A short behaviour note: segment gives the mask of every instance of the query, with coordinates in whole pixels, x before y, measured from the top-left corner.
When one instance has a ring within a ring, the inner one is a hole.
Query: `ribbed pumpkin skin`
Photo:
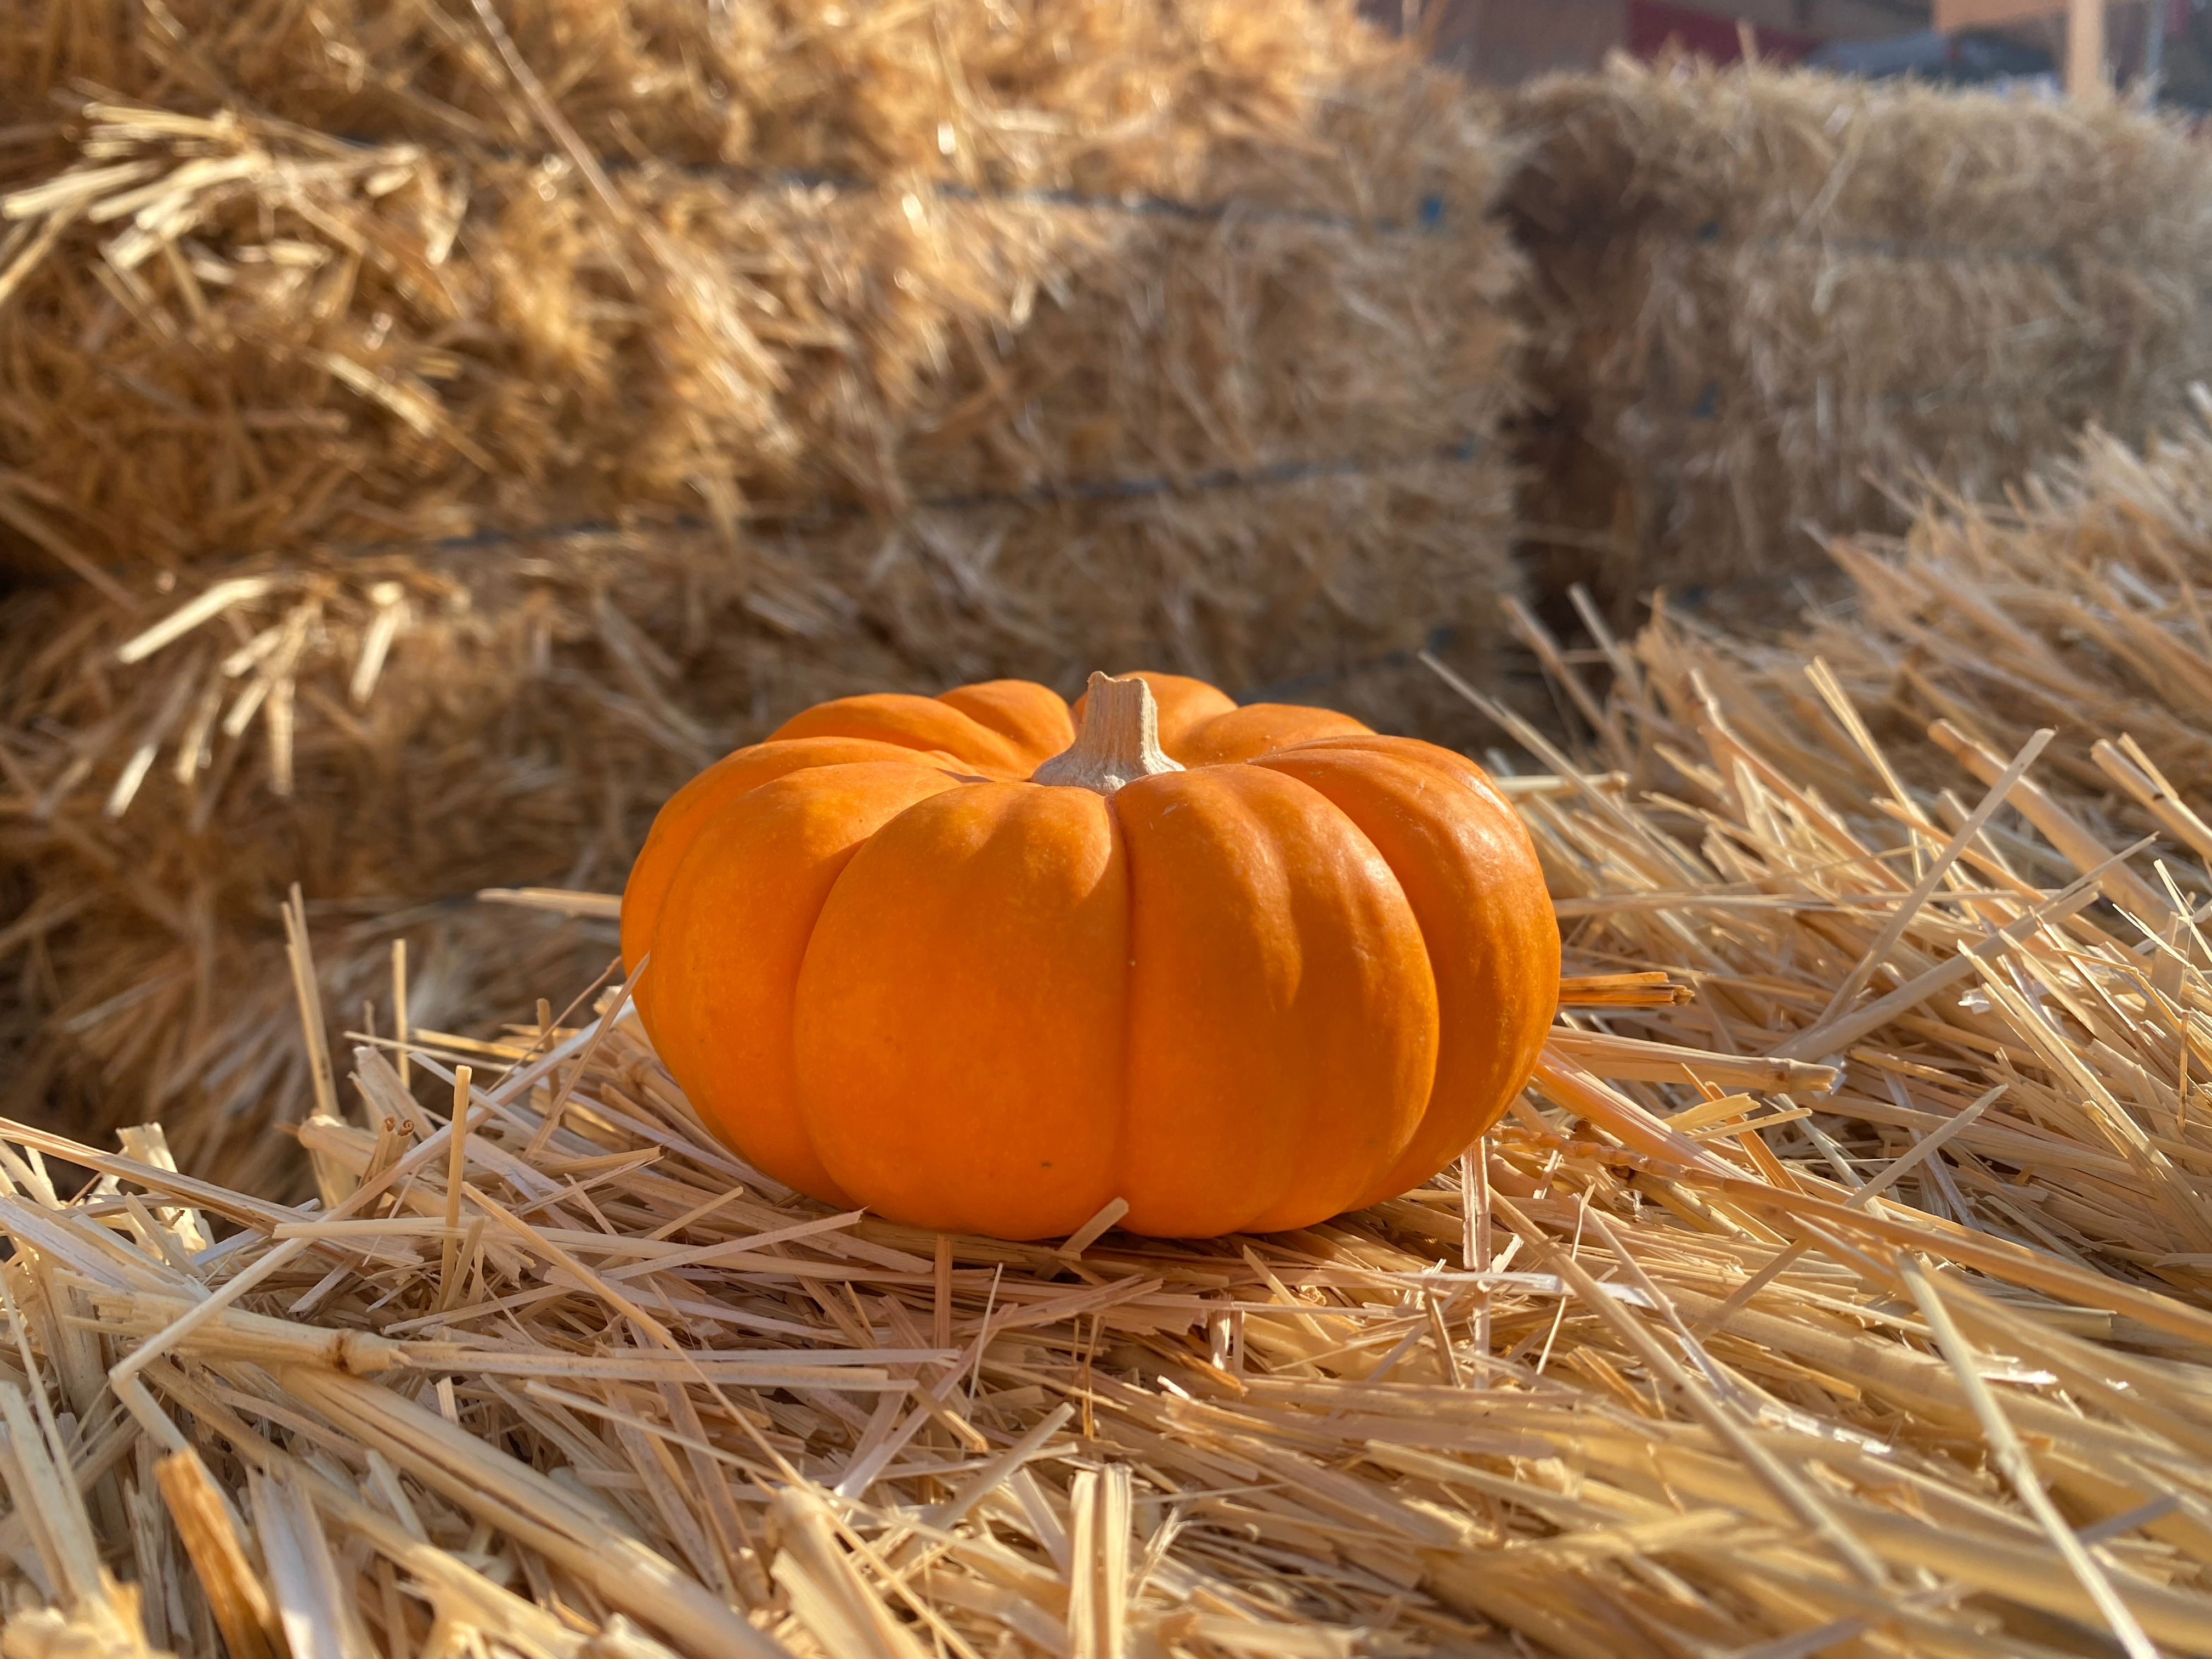
[[[1189,769],[1139,777],[1110,795],[1026,781],[1072,741],[1075,720],[1055,693],[1021,681],[961,688],[936,699],[887,695],[821,704],[703,773],[665,806],[623,895],[623,940],[644,1022],[663,1059],[706,1121],[763,1171],[813,1196],[920,1226],[1023,1239],[1066,1235],[1120,1196],[1132,1231],[1183,1237],[1302,1227],[1418,1185],[1495,1121],[1528,1075],[1555,1008],[1559,939],[1532,846],[1510,807],[1471,762],[1428,744],[1377,735],[1331,710],[1234,703],[1201,682],[1150,673],[1163,749]]]

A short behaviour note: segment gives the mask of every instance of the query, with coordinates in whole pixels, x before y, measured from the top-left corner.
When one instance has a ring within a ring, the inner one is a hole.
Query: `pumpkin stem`
[[[1083,721],[1072,746],[1039,766],[1030,780],[1039,784],[1085,787],[1108,797],[1139,777],[1185,769],[1163,752],[1158,740],[1158,707],[1150,686],[1136,675],[1118,678],[1094,672],[1090,678]]]

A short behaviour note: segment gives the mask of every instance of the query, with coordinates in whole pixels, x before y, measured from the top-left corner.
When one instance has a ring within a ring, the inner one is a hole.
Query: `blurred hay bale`
[[[483,884],[617,884],[659,799],[702,763],[822,696],[1022,673],[1074,690],[1089,667],[1152,662],[1242,688],[1293,686],[1394,724],[1455,719],[1407,657],[1442,630],[1476,664],[1492,658],[1513,477],[1491,437],[1512,394],[1514,256],[1488,213],[1500,152],[1462,89],[1358,26],[1343,3],[941,5],[887,12],[732,6],[719,33],[690,6],[517,3],[453,26],[418,6],[270,6],[251,30],[217,5],[122,6],[1,33],[0,83],[76,89],[0,161],[0,558],[37,583],[0,620],[0,745],[11,786],[0,842],[21,890],[0,937],[20,962],[18,1113],[50,1103],[86,1129],[158,1115],[197,1168],[270,1167],[269,1109],[303,1060],[289,1011],[224,999],[219,987],[268,981],[283,893],[300,884],[334,1026],[382,976],[392,934],[414,940],[425,1024],[465,1031],[512,1006],[518,972],[456,902]],[[586,925],[538,924],[548,960],[594,970],[607,952]]]
[[[228,42],[222,7],[171,50],[167,73],[237,51],[240,88],[293,120],[91,104],[55,131],[76,154],[58,168],[44,144],[16,172],[0,347],[9,416],[0,434],[15,558],[175,562],[222,552],[538,526],[653,507],[726,515],[757,502],[905,507],[919,495],[1292,464],[1356,464],[1487,436],[1510,389],[1514,337],[1503,312],[1517,268],[1486,212],[1500,176],[1496,145],[1461,93],[1362,30],[1342,4],[1132,6],[1069,0],[1013,27],[979,3],[916,9],[901,24],[796,23],[767,7],[773,63],[730,62],[725,118],[770,135],[733,156],[678,130],[624,149],[655,76],[639,65],[617,108],[592,74],[568,75],[542,116],[479,33],[449,69],[513,120],[464,142],[418,107],[465,98],[433,52],[405,88],[330,101],[362,74],[319,10],[276,9],[301,27]],[[659,27],[659,7],[574,7],[577,35],[548,39],[561,64],[617,24]],[[368,6],[355,23],[383,62],[394,20]],[[1058,52],[1122,51],[1073,73]]]
[[[1564,530],[1546,551],[1559,580],[1608,576],[1617,601],[1636,584],[1699,582],[1814,562],[1819,549],[1808,522],[1830,532],[1896,528],[1904,513],[1887,493],[1922,467],[1967,495],[1990,495],[2043,458],[2063,453],[2087,421],[2137,440],[2184,410],[2186,386],[2212,366],[2204,271],[2212,268],[2212,154],[2171,123],[2122,104],[2045,104],[1763,69],[1718,70],[1686,61],[1539,82],[1513,98],[1506,122],[1531,148],[1506,206],[1534,264],[1533,295],[1547,345],[1531,365],[1535,392],[1575,462],[1527,501],[1526,517]]]
[[[609,168],[628,162],[799,169],[870,180],[908,171],[996,190],[1043,187],[1112,198],[1133,191],[1192,200],[1203,183],[1231,183],[1243,199],[1356,210],[1368,192],[1391,188],[1356,155],[1334,157],[1315,129],[1316,110],[1368,91],[1401,95],[1322,118],[1392,125],[1455,96],[1449,79],[1410,72],[1412,61],[1339,5],[1205,0],[1191,4],[1061,0],[854,7],[828,0],[739,0],[706,7],[682,0],[490,0],[485,7],[428,7],[410,0],[264,0],[247,12],[221,0],[22,0],[0,30],[0,91],[22,105],[85,88],[203,112],[246,106],[301,127],[373,142],[406,139],[453,148],[562,148],[568,134]],[[1311,175],[1334,173],[1333,200],[1313,199]]]

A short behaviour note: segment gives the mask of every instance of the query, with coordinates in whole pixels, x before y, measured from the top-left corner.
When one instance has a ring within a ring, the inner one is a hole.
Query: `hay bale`
[[[2212,368],[2212,319],[2203,273],[2212,263],[2212,155],[2175,124],[2121,103],[2041,103],[1761,68],[1721,70],[1685,61],[1541,81],[1511,99],[1506,124],[1531,146],[1506,204],[1530,258],[1543,346],[1531,368],[1557,444],[1577,463],[1528,501],[1527,518],[1565,530],[1547,550],[1559,581],[1603,574],[1623,602],[1641,585],[1702,582],[1817,561],[1808,522],[1832,532],[1898,527],[1904,513],[1890,493],[1923,468],[1968,495],[1990,495],[2043,459],[2063,454],[2088,421],[2138,440],[2183,410],[2186,386]]]
[[[115,9],[130,28],[32,37],[129,45],[97,75],[164,103],[80,102],[9,153],[0,283],[0,557],[83,586],[14,602],[0,683],[22,808],[0,831],[27,895],[4,940],[25,954],[18,1024],[40,1031],[17,1091],[94,1125],[161,1114],[193,1168],[262,1152],[282,1067],[305,1063],[282,1012],[221,1000],[280,946],[278,904],[298,882],[341,1023],[399,928],[459,957],[424,1024],[474,1030],[498,1008],[505,964],[472,962],[466,926],[420,909],[488,884],[618,881],[659,800],[702,763],[823,696],[1021,674],[1075,690],[1089,667],[1141,662],[1454,730],[1409,653],[1444,629],[1471,664],[1491,659],[1513,474],[1491,438],[1511,392],[1513,257],[1487,214],[1499,152],[1462,90],[1357,25],[1345,4],[945,6],[887,14],[757,5],[707,41],[693,13],[639,3],[502,7],[504,47],[472,17],[462,40],[419,6],[274,7],[250,30],[220,7]],[[118,659],[118,650],[170,616],[191,625]]]
[[[0,28],[0,91],[27,107],[85,88],[204,113],[235,105],[316,131],[461,149],[569,150],[567,135],[610,171],[636,162],[805,171],[871,181],[908,172],[1000,191],[1035,187],[1114,198],[1131,191],[1188,199],[1237,166],[1238,197],[1312,209],[1310,172],[1334,177],[1337,206],[1357,210],[1375,183],[1358,157],[1334,157],[1312,136],[1315,107],[1367,89],[1414,94],[1412,111],[1384,100],[1328,118],[1417,133],[1429,99],[1454,96],[1445,78],[1406,75],[1412,61],[1341,6],[1201,0],[1191,5],[1030,0],[1018,7],[956,3],[854,9],[828,0],[745,0],[702,9],[684,0],[489,0],[483,6],[428,9],[409,0],[267,0],[246,14],[222,0],[25,0]]]
[[[258,118],[87,106],[74,167],[33,168],[8,199],[18,225],[0,349],[10,415],[1,440],[15,556],[50,568],[59,541],[75,562],[180,562],[228,552],[531,528],[656,508],[709,515],[854,502],[891,511],[933,496],[1277,467],[1402,462],[1489,435],[1510,390],[1514,333],[1503,317],[1516,266],[1487,215],[1498,153],[1462,94],[1353,22],[1347,6],[1137,8],[1083,0],[1008,29],[983,5],[959,6],[962,97],[922,11],[834,74],[794,43],[770,70],[732,63],[730,85],[802,83],[817,107],[754,113],[781,137],[769,152],[688,161],[679,134],[634,165],[583,149],[580,131],[612,146],[628,116],[592,106],[588,74],[567,91],[580,109],[464,143],[402,100],[387,110],[324,106],[289,58],[248,88],[345,137]],[[1052,75],[1069,23],[1110,19],[1129,56]],[[867,121],[872,99],[929,136]],[[1123,108],[1141,90],[1163,107],[1139,121]],[[610,23],[623,8],[576,8]]]

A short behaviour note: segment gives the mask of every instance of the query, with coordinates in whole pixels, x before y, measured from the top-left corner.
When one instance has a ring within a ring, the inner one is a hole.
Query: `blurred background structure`
[[[2055,93],[2063,76],[2069,25],[2067,0],[1364,0],[1367,14],[1386,27],[1421,33],[1436,58],[1483,83],[1506,86],[1551,71],[1595,70],[1614,52],[1650,59],[1674,48],[1724,64],[1741,60],[1747,44],[1761,60],[1873,76],[1907,75],[1963,85],[2016,82]],[[2102,6],[2108,68],[2123,87],[2156,82],[2161,99],[2199,108],[2212,105],[2212,15],[2201,0],[2106,0]]]

